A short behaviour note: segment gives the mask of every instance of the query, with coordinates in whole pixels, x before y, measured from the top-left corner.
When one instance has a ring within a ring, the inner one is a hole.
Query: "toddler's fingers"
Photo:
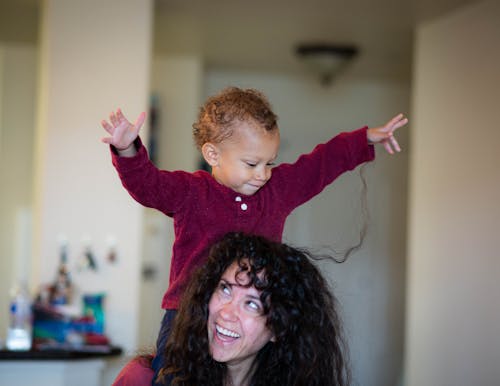
[[[400,153],[401,149],[397,141],[394,136],[391,135],[389,139],[392,146],[398,153],[399,151]]]
[[[390,120],[389,120],[385,126],[391,128],[397,125],[401,121],[406,119],[402,113],[399,114],[395,116]]]
[[[393,131],[407,124],[409,119],[405,118],[394,123],[392,131]]]
[[[112,125],[116,127],[119,124],[118,119],[115,113],[113,112],[112,112],[109,117],[109,119]]]
[[[101,140],[101,142],[111,145],[112,143],[112,138],[110,137],[102,137]]]
[[[116,114],[117,120],[120,121],[126,121],[128,122],[123,113],[121,109],[119,108],[118,107]]]
[[[392,150],[390,143],[388,142],[390,141],[384,140],[386,141],[382,141],[384,142],[382,143],[384,147],[389,154],[394,154],[393,148]]]
[[[146,113],[144,112],[142,112],[138,117],[134,125],[137,129],[138,131],[141,128],[144,122],[146,117]]]
[[[387,122],[386,126],[391,126],[401,119],[403,115],[402,113],[401,113],[397,115],[392,118]]]
[[[107,121],[103,120],[101,121],[101,125],[108,133],[113,134],[113,128]]]

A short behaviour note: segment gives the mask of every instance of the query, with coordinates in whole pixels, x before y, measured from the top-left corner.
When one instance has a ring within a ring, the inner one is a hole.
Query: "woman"
[[[335,308],[335,301],[324,278],[310,261],[311,256],[304,252],[281,243],[273,242],[259,236],[230,233],[212,248],[207,262],[196,272],[183,296],[165,351],[166,364],[159,374],[166,385],[179,386],[230,386],[271,386],[278,385],[303,386],[348,385],[350,378],[346,360],[345,346],[341,337],[340,321]],[[134,385],[138,384],[137,377],[144,377],[145,383],[150,382],[152,372],[139,375],[135,371]],[[121,385],[130,384],[131,375],[121,373]]]
[[[166,365],[161,373],[175,385],[322,385],[347,385],[349,378],[339,321],[334,300],[323,277],[309,259],[307,253],[281,243],[272,242],[262,237],[231,233],[212,248],[207,262],[195,275],[183,298],[166,350]]]

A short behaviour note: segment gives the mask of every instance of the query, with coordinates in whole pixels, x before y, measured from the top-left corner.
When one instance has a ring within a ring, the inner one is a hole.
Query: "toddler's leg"
[[[161,369],[163,368],[165,359],[164,356],[164,351],[168,338],[170,334],[174,318],[176,314],[176,310],[166,310],[165,314],[161,323],[160,331],[157,339],[156,348],[156,353],[151,365],[154,372],[152,386],[163,386],[171,384],[167,379],[164,384],[156,381],[157,376]]]

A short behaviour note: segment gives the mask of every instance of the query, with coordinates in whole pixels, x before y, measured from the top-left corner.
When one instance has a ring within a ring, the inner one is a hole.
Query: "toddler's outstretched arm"
[[[398,115],[394,117],[383,126],[367,129],[367,135],[368,141],[373,144],[377,143],[381,143],[389,154],[394,154],[394,151],[398,152],[402,151],[397,141],[394,136],[394,131],[408,123],[408,119],[402,114],[398,114]]]
[[[108,137],[103,137],[100,141],[114,146],[120,156],[130,157],[135,155],[137,151],[135,150],[134,142],[138,135],[140,129],[145,121],[146,113],[142,112],[137,119],[134,124],[128,121],[124,116],[120,108],[115,112],[111,112],[109,118],[109,122],[102,120],[101,123],[102,127],[112,136]]]

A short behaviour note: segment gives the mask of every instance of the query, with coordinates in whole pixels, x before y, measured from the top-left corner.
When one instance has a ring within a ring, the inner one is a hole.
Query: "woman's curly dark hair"
[[[212,360],[209,351],[207,325],[209,301],[226,269],[234,262],[238,263],[241,272],[246,273],[250,279],[249,286],[254,286],[261,291],[261,301],[265,308],[264,313],[267,317],[267,327],[275,334],[276,341],[267,343],[256,356],[250,386],[303,386],[349,385],[350,374],[347,364],[347,349],[341,334],[341,325],[334,298],[325,279],[311,261],[308,252],[296,249],[285,244],[270,241],[262,237],[231,232],[211,248],[208,260],[194,275],[183,297],[165,351],[166,365],[159,374],[170,379],[173,386],[216,386],[225,384],[226,365]]]
[[[198,120],[193,125],[193,135],[197,148],[200,150],[204,143],[211,142],[218,143],[231,136],[233,126],[236,121],[254,121],[268,131],[278,130],[277,121],[277,117],[272,110],[270,103],[262,93],[254,89],[242,89],[235,87],[224,88],[220,93],[209,98],[201,108],[198,116]]]

